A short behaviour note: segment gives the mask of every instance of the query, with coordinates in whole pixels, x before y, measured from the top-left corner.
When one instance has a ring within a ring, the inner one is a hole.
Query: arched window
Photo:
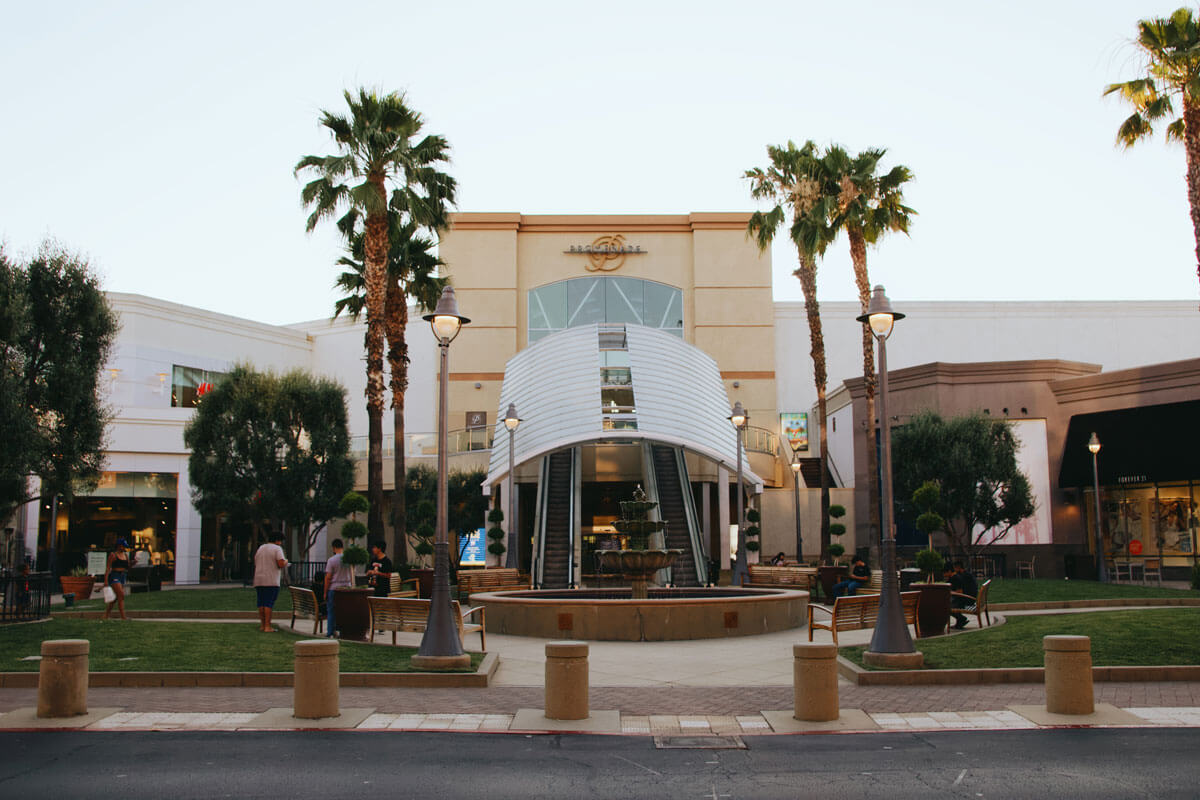
[[[597,276],[564,280],[531,290],[528,297],[528,339],[530,343],[565,328],[598,323],[621,323],[642,325],[670,332],[682,338],[683,334],[682,290],[665,284],[630,277]]]

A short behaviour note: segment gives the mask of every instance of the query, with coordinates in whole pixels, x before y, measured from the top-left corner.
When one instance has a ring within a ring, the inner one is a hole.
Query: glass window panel
[[[625,367],[605,367],[601,369],[601,384],[607,386],[631,386],[631,372],[629,368]]]
[[[647,326],[668,330],[678,330],[681,335],[683,325],[682,302],[682,294],[681,290],[662,284],[645,282],[645,313]]]
[[[541,287],[530,292],[529,313],[530,329],[538,328],[552,330],[559,330],[566,327],[567,317],[567,282],[564,281]]]
[[[568,311],[566,327],[572,327],[604,322],[604,293],[600,278],[586,278],[567,281],[567,307]]]
[[[628,350],[610,350],[600,352],[600,362],[602,367],[630,367]]]
[[[206,392],[212,389],[213,385],[225,377],[226,373],[178,365],[173,365],[171,405],[175,407],[194,408]]]
[[[601,389],[601,397],[602,403],[605,408],[617,407],[622,408],[632,408],[634,405],[634,394],[632,388],[621,388],[611,387]]]
[[[605,284],[605,294],[606,322],[618,323],[645,324],[643,320],[644,281],[636,279],[611,277],[602,279]]]

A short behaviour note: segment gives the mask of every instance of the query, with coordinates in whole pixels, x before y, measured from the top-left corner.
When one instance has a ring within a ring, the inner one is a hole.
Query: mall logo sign
[[[588,256],[588,263],[586,269],[593,272],[598,271],[614,271],[623,265],[627,256],[645,254],[640,245],[630,245],[626,243],[622,235],[605,235],[597,238],[590,245],[571,245],[566,254],[580,254]]]

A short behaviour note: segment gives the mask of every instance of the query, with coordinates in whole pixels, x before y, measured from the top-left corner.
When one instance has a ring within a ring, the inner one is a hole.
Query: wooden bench
[[[291,597],[292,613],[291,624],[294,629],[297,617],[304,619],[312,619],[314,623],[313,635],[319,634],[323,626],[324,616],[324,604],[318,601],[315,593],[309,589],[292,586],[287,586]]]
[[[744,585],[749,588],[781,588],[805,590],[809,590],[815,582],[817,577],[817,570],[811,567],[789,566],[777,566],[757,564],[748,565],[749,580]]]
[[[376,631],[391,631],[393,635],[392,645],[396,645],[396,631],[424,632],[428,621],[430,599],[423,599],[380,597],[368,597],[371,619],[371,639],[373,643]],[[478,632],[480,636],[481,650],[486,652],[484,623],[485,623],[484,606],[463,610],[458,601],[452,601],[452,615],[465,648],[465,634]],[[477,613],[479,617],[479,624],[466,623],[467,618]]]
[[[415,598],[419,597],[419,582],[417,578],[401,579],[398,574],[391,574],[390,579],[388,597],[411,598]],[[411,589],[404,589],[405,584],[411,584]]]
[[[876,594],[837,597],[832,607],[809,603],[808,611],[809,642],[813,641],[814,629],[825,629],[831,632],[834,644],[838,645],[838,631],[871,628],[876,624],[880,596]],[[905,624],[913,624],[915,632],[917,621],[917,609],[920,596],[920,592],[904,592],[900,594]],[[814,620],[814,611],[820,611],[830,615],[828,623]]]
[[[952,608],[952,613],[974,614],[977,619],[977,623],[980,628],[984,627],[983,620],[987,619],[987,623],[990,627],[990,616],[987,597],[991,580],[987,580],[981,586],[976,597],[957,592],[951,592],[952,599],[957,598],[963,600],[966,604],[958,608]]]
[[[475,593],[510,590],[529,589],[531,585],[529,576],[522,576],[517,568],[491,568],[487,569],[460,570],[458,574],[459,600],[469,600],[470,595]]]

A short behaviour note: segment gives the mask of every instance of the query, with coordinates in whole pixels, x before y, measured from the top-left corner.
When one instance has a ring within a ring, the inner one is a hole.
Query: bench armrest
[[[833,613],[833,608],[823,605],[815,603],[809,603],[808,605],[810,620],[812,616],[813,611],[822,611],[829,614],[832,619]]]
[[[468,609],[462,610],[461,615],[464,622],[469,617],[476,613],[474,612],[479,612],[479,624],[484,624],[485,614],[485,606],[478,606]]]
[[[951,592],[951,598],[958,598],[972,601],[976,601],[976,596],[958,592]]]

